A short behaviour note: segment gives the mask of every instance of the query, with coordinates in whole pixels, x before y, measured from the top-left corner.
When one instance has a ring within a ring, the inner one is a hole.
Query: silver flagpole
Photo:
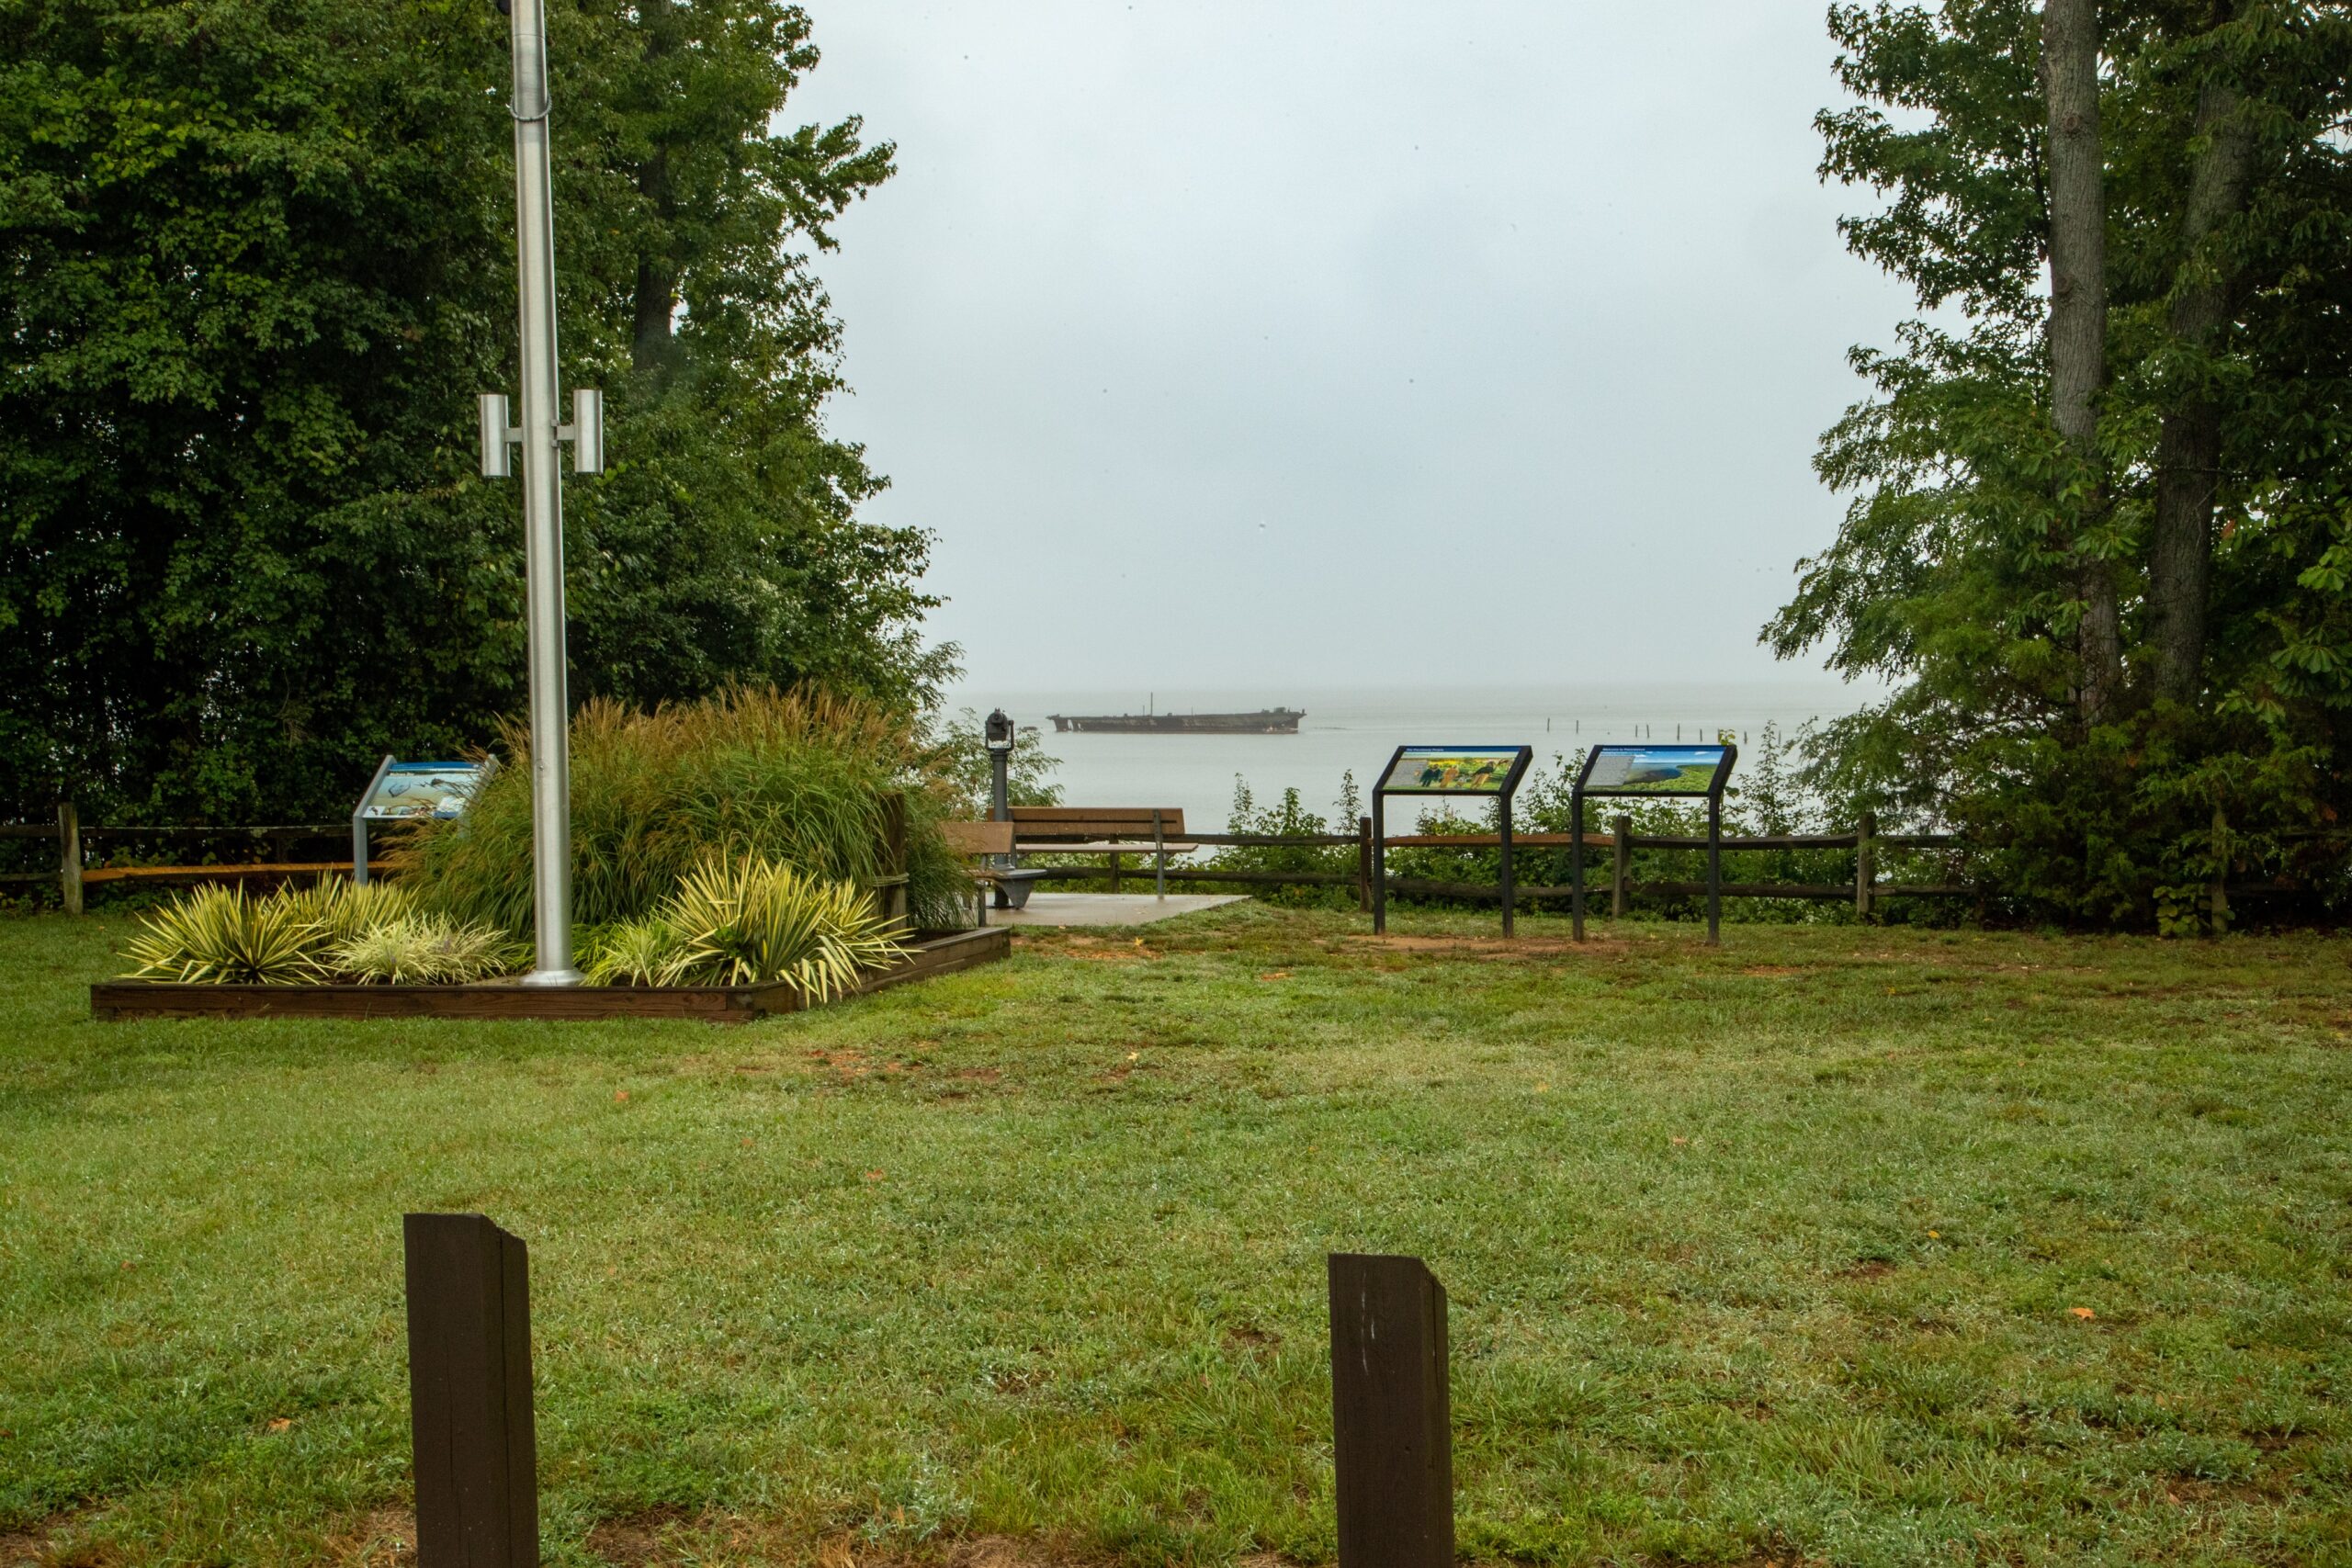
[[[567,649],[559,441],[559,421],[558,359],[549,140],[549,100],[543,0],[507,0],[511,14],[521,364],[519,436],[525,503],[536,965],[526,984],[564,986],[581,983],[571,957]]]

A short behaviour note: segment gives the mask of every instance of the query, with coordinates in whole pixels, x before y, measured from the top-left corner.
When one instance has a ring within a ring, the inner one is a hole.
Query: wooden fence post
[[[408,1213],[404,1226],[418,1568],[539,1568],[539,1551],[526,1246],[480,1214]]]
[[[1408,1257],[1333,1254],[1328,1257],[1339,1568],[1455,1568],[1445,1292],[1420,1258]]]
[[[1361,912],[1370,913],[1373,903],[1374,848],[1372,818],[1360,815],[1357,829],[1357,852],[1358,860],[1357,877]]]
[[[57,808],[60,848],[61,896],[65,913],[80,916],[85,909],[81,840],[79,835],[77,807],[72,802],[61,802]]]
[[[1623,918],[1627,911],[1631,845],[1631,819],[1629,815],[1621,813],[1612,819],[1612,847],[1611,918]]]
[[[1871,918],[1875,874],[1875,849],[1876,826],[1874,812],[1866,810],[1860,813],[1857,828],[1854,908],[1857,918],[1865,920]]]
[[[2211,934],[2217,936],[2224,934],[2233,916],[2227,894],[2226,880],[2230,858],[2227,823],[2222,807],[2216,803],[2211,828],[2214,863],[2213,874],[2210,888],[2209,913]]]

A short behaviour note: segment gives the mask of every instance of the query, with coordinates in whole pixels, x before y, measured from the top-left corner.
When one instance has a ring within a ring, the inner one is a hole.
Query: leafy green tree
[[[447,751],[481,739],[521,700],[520,526],[515,489],[473,476],[472,396],[510,383],[514,358],[511,138],[503,19],[480,0],[366,7],[341,0],[8,0],[0,12],[0,773],[16,813],[70,793],[100,810],[229,822],[336,812],[376,753]],[[768,0],[652,10],[599,0],[554,6],[561,338],[570,382],[607,387],[612,472],[566,486],[574,692],[646,703],[707,694],[731,682],[816,680],[914,706],[953,657],[920,641],[925,536],[860,523],[854,509],[882,483],[820,417],[837,381],[838,327],[806,260],[835,215],[889,173],[889,148],[863,146],[858,125],[771,130],[814,52],[803,14]]]
[[[1885,705],[1824,733],[1813,777],[1849,810],[1865,804],[1964,825],[2004,845],[1979,871],[2037,908],[2093,920],[2192,924],[2227,917],[2205,894],[2216,878],[2312,872],[2309,833],[2352,805],[2345,722],[2352,702],[2352,319],[2344,245],[2352,228],[2352,168],[2343,130],[2352,108],[2352,16],[2340,5],[2149,0],[2092,7],[2082,0],[1949,0],[1940,6],[1838,5],[1829,14],[1840,79],[1859,103],[1821,116],[1825,174],[1885,198],[1843,225],[1851,248],[1912,284],[1923,311],[1890,350],[1856,349],[1853,363],[1874,389],[1825,436],[1816,467],[1853,500],[1835,545],[1803,566],[1798,594],[1765,631],[1783,657],[1827,643],[1833,667],[1895,682]]]

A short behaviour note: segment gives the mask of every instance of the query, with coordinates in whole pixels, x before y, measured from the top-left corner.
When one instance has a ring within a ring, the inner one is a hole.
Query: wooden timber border
[[[98,1021],[189,1017],[374,1019],[419,1017],[482,1020],[689,1020],[715,1023],[747,1023],[762,1017],[805,1010],[815,1004],[788,982],[739,987],[532,987],[507,981],[453,986],[334,985],[295,986],[198,985],[141,980],[114,980],[91,986],[91,1015]],[[1012,942],[1010,927],[921,935],[905,963],[865,977],[850,994],[862,995],[966,969],[1007,956]]]

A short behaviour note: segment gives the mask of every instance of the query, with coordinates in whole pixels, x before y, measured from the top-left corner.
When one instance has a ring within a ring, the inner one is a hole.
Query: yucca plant
[[[137,964],[128,977],[217,984],[299,984],[321,979],[322,927],[290,901],[275,898],[248,899],[241,886],[200,888],[141,917],[141,929],[121,954]]]
[[[584,948],[584,970],[591,984],[655,986],[679,946],[675,932],[658,916],[619,922],[598,930]]]
[[[409,984],[461,984],[507,973],[522,963],[522,953],[504,933],[485,926],[459,926],[439,917],[410,914],[365,927],[327,953],[325,962],[336,974],[364,983]]]
[[[660,983],[739,985],[786,980],[815,1000],[828,1000],[847,991],[863,970],[888,963],[903,953],[895,929],[876,914],[863,892],[852,884],[805,875],[787,865],[746,854],[733,861],[707,860],[690,874],[662,908],[661,917],[677,945],[659,972]]]

